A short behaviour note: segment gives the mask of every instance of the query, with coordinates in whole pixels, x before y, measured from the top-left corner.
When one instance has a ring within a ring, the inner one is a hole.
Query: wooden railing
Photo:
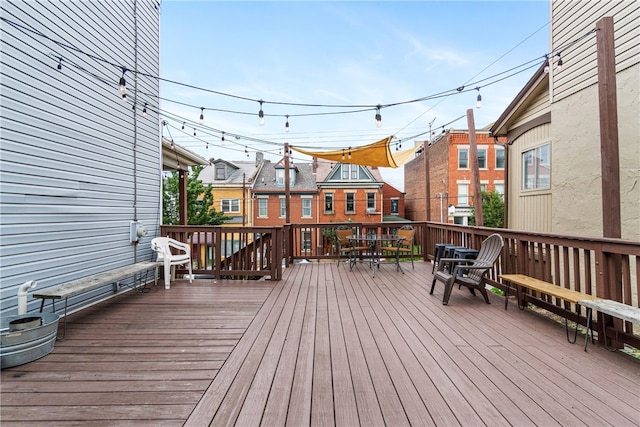
[[[503,253],[489,274],[489,284],[504,291],[505,287],[498,278],[502,273],[517,273],[529,275],[562,287],[639,307],[638,296],[640,292],[640,243],[618,239],[590,238],[520,232],[512,230],[470,227],[428,222],[398,222],[394,223],[335,223],[292,225],[281,227],[238,227],[162,226],[161,233],[185,242],[191,242],[194,255],[194,273],[223,278],[262,279],[281,280],[282,267],[301,260],[322,262],[338,259],[334,230],[340,226],[351,227],[354,233],[374,233],[389,234],[408,223],[416,229],[414,259],[433,260],[435,243],[450,243],[478,249],[484,239],[492,233],[499,232],[506,242]],[[634,334],[633,324],[616,319],[606,318],[607,334],[635,347],[640,349],[640,338]],[[560,315],[565,315],[561,303],[539,295],[525,295],[525,301]],[[584,314],[573,306],[568,319],[585,324]]]
[[[281,280],[282,276],[283,244],[283,227],[230,227],[208,226],[161,226],[160,235],[170,237],[190,244],[192,249],[192,266],[194,275],[212,276],[217,279],[251,279],[268,278],[272,280]]]

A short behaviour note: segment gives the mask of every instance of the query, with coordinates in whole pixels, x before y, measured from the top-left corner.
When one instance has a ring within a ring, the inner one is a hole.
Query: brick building
[[[423,221],[427,219],[426,211],[428,206],[431,222],[451,222],[459,224],[467,224],[472,213],[474,189],[469,150],[469,134],[467,130],[455,130],[451,129],[435,138],[427,145],[428,149],[430,196],[427,204],[424,151],[420,150],[414,159],[405,164],[405,206],[407,218],[416,221]],[[481,191],[496,191],[504,195],[504,148],[493,139],[487,130],[476,130]],[[425,146],[425,141],[417,143]]]

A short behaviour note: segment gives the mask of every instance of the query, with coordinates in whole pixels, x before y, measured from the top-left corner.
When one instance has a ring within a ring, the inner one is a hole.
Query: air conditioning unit
[[[367,208],[366,211],[367,214],[375,214],[377,213],[375,208]]]

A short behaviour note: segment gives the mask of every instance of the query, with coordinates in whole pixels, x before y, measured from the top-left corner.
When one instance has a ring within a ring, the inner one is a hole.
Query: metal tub
[[[52,313],[28,313],[26,314],[6,317],[1,319],[0,328],[0,349],[1,369],[7,368],[24,364],[43,357],[48,354],[53,350],[55,343],[57,334],[59,315]],[[32,328],[17,330],[10,330],[10,323],[14,321],[33,317],[40,317],[42,320],[41,324]]]

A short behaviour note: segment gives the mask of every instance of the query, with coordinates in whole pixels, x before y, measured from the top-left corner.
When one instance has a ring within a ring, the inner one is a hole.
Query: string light
[[[351,145],[348,150],[348,158],[350,161],[351,157]]]
[[[555,68],[559,71],[563,70],[562,69],[563,63],[561,56],[561,54],[559,51],[556,56],[558,56],[558,61],[556,62],[556,66]]]
[[[376,107],[376,112],[375,119],[376,125],[377,127],[381,127],[381,116],[380,112],[381,106],[379,103]]]
[[[285,132],[289,132],[289,115],[286,115]]]
[[[258,114],[259,118],[259,125],[262,126],[264,125],[264,113],[262,109],[262,107],[263,101],[261,100],[259,101],[260,107],[260,109]]]
[[[478,92],[477,99],[476,108],[481,108],[482,104],[482,97],[480,93],[480,87],[476,87],[476,89]]]
[[[126,93],[124,93],[121,95],[121,99],[123,103],[126,103],[127,101],[127,97]]]
[[[126,99],[125,95],[126,93],[126,81],[124,76],[127,71],[127,67],[122,67],[122,75],[119,81],[119,91],[122,96],[123,99]]]
[[[196,136],[196,130],[194,127],[193,132],[193,136]]]
[[[345,158],[345,156],[344,151],[346,150],[342,149],[342,160],[346,159]]]
[[[201,113],[199,119],[201,124],[203,124],[204,120],[204,114],[203,116],[204,108],[205,107],[201,107]]]
[[[547,73],[549,72],[550,65],[549,62],[549,57],[547,53],[545,56],[544,68],[544,72]]]
[[[247,158],[248,156],[249,158],[249,154],[247,146],[245,146],[245,150],[244,150]]]
[[[184,130],[185,128],[185,122],[183,122],[182,125],[181,130]]]
[[[222,131],[221,136],[221,145],[224,145],[225,139],[225,133],[226,132]]]
[[[57,69],[60,70],[62,69],[62,57],[59,57],[59,61],[57,65]]]
[[[146,117],[147,115],[147,103],[145,102],[142,112],[143,117]]]

